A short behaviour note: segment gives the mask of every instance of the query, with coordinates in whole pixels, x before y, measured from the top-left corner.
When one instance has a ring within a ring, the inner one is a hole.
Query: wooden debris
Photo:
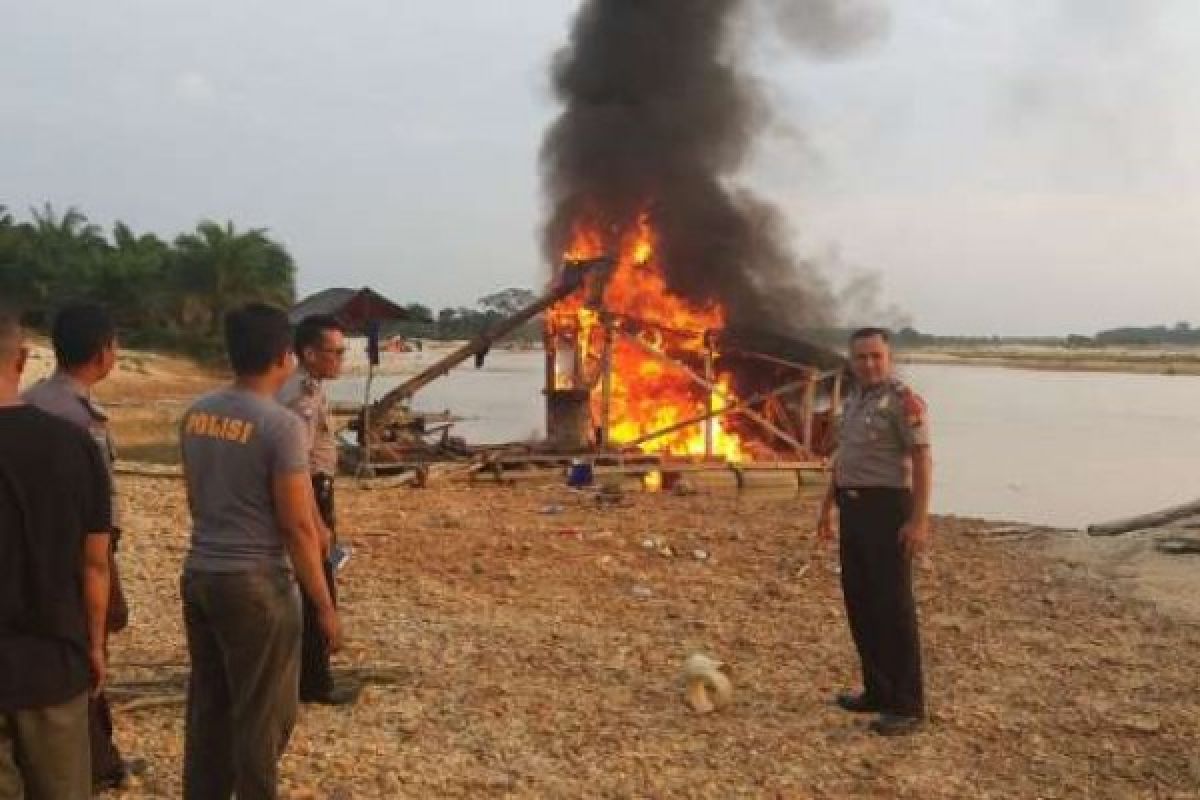
[[[1088,534],[1094,536],[1105,536],[1118,535],[1167,525],[1195,515],[1200,515],[1200,499],[1188,503],[1155,512],[1109,522],[1091,525],[1087,529]]]

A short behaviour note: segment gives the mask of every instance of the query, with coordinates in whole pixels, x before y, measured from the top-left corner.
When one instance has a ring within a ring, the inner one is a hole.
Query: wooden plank
[[[1102,536],[1117,535],[1162,526],[1200,513],[1200,499],[1185,504],[1150,513],[1103,523],[1095,524],[1088,526],[1087,533],[1092,536]]]

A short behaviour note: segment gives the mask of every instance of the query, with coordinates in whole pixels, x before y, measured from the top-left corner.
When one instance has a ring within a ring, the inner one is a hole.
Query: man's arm
[[[900,531],[900,537],[906,553],[910,557],[926,547],[929,539],[929,513],[933,472],[931,447],[923,444],[914,446],[911,451],[912,467],[912,511],[909,519]]]
[[[330,651],[335,652],[340,649],[342,641],[340,622],[325,580],[320,543],[321,533],[314,519],[316,505],[309,476],[302,472],[290,472],[276,475],[273,484],[275,503],[286,545],[302,589],[307,594],[317,611],[319,625],[327,640]]]
[[[817,526],[817,538],[822,541],[828,541],[834,539],[834,522],[836,487],[833,475],[833,470],[831,469],[828,485],[820,504]]]
[[[107,531],[90,533],[85,537],[84,556],[83,589],[86,613],[93,693],[98,693],[103,687],[106,675],[106,652],[107,610],[110,588],[110,558],[111,536]]]

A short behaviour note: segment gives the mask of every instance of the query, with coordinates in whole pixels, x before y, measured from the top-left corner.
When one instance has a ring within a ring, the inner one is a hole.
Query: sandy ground
[[[865,722],[828,705],[834,691],[855,684],[855,659],[844,622],[832,556],[810,546],[813,496],[628,494],[623,507],[599,510],[592,497],[554,487],[361,490],[348,483],[339,488],[341,531],[355,550],[341,586],[351,642],[337,670],[369,680],[366,696],[353,709],[304,708],[282,769],[291,798],[1059,798],[1200,798],[1200,623],[1172,610],[1161,609],[1059,553],[1060,536],[994,533],[996,524],[939,518],[934,550],[918,576],[932,722],[924,733],[903,740],[881,740],[865,731]],[[134,615],[132,630],[114,639],[112,658],[119,741],[126,750],[149,758],[152,767],[124,797],[178,797],[186,652],[181,638],[177,578],[186,543],[186,515],[178,479],[125,477],[121,487],[130,527],[122,556]],[[697,650],[725,660],[732,666],[736,702],[711,716],[696,716],[682,704],[676,676],[683,659]]]
[[[305,708],[283,763],[287,798],[1055,798],[1200,798],[1200,556],[1164,556],[1151,547],[1153,534],[1101,540],[951,518],[936,521],[937,545],[918,576],[932,717],[928,730],[912,738],[885,742],[828,704],[832,693],[855,683],[855,656],[845,627],[833,558],[810,544],[814,497],[707,491],[695,496],[630,493],[623,508],[598,510],[591,497],[552,487],[363,490],[346,481],[338,491],[342,534],[355,550],[341,586],[351,643],[336,664],[340,673],[370,683],[363,700],[352,709]],[[112,641],[112,675],[119,741],[126,752],[149,758],[151,767],[121,797],[178,798],[186,657],[176,588],[188,524],[181,483],[175,478],[120,477],[128,529],[121,558],[134,615],[131,629]],[[130,352],[99,394],[111,406],[125,457],[162,445],[185,401],[221,379],[179,360]],[[686,655],[701,650],[731,664],[736,702],[711,716],[696,716],[682,704],[677,674]]]

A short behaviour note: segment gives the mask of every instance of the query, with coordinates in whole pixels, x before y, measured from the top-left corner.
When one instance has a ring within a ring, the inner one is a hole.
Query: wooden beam
[[[771,398],[785,395],[804,387],[808,381],[801,380],[792,382],[766,393],[759,394],[738,403],[681,421],[638,438],[623,445],[630,447],[635,447],[639,445],[706,421],[712,418],[744,412],[746,408],[751,408],[764,402]]]
[[[667,364],[673,365],[681,370],[685,376],[701,387],[712,392],[727,403],[734,404],[734,399],[721,390],[719,386],[702,378],[685,364],[660,351],[633,335],[622,332],[628,339],[648,354]],[[768,431],[788,444],[799,453],[803,454],[805,450],[802,444],[789,434],[780,429],[760,414],[749,408],[743,408],[738,412],[752,420]]]

